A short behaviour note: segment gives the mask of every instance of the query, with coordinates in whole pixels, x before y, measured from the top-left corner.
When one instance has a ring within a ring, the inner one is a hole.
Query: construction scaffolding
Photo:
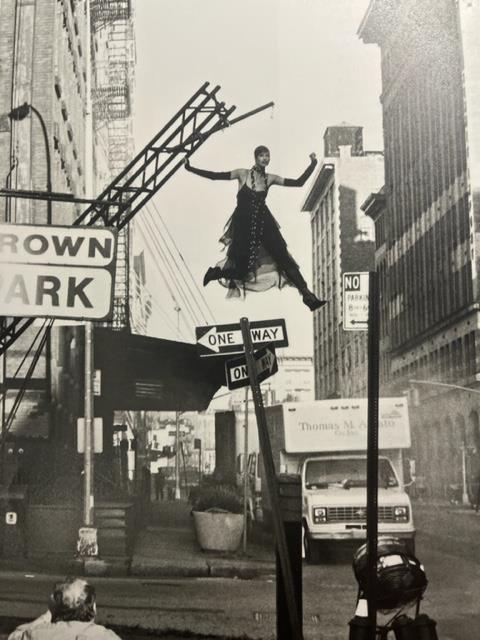
[[[135,59],[133,17],[129,0],[97,0],[92,2],[91,12],[92,30],[94,40],[93,73],[92,97],[94,128],[98,141],[103,143],[107,170],[103,172],[103,184],[98,185],[102,188],[128,164],[134,153],[132,129],[132,105],[131,101]],[[118,233],[117,259],[116,264],[113,319],[109,325],[115,330],[130,329],[129,297],[130,241],[131,227],[126,227]]]

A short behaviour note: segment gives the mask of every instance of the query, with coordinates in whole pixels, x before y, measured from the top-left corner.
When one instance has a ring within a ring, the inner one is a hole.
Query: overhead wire
[[[188,309],[192,317],[195,324],[209,323],[204,310],[198,301],[199,298],[215,323],[215,318],[193,275],[157,207],[153,201],[151,201],[157,215],[154,215],[147,205],[146,210],[150,219],[150,225],[154,225],[156,232],[151,235],[154,239],[162,260],[169,271],[170,278],[176,285],[179,295]],[[174,247],[197,292],[197,297],[188,282],[183,272],[170,247],[171,244]],[[158,240],[158,235],[162,240],[164,245],[173,262],[174,267],[172,267],[167,257]],[[103,132],[98,131],[99,140],[105,151],[107,151],[105,138]],[[157,219],[160,219],[168,236],[168,241],[157,223]],[[148,225],[147,218],[139,218],[136,226],[140,227],[141,224]],[[193,301],[200,314],[201,320],[199,321],[190,300]],[[187,293],[179,281],[176,273],[180,274],[186,288]]]
[[[183,334],[185,338],[187,336],[183,328],[176,327],[173,321],[167,314],[165,310],[157,300],[152,296],[152,304],[156,309],[164,318],[170,329],[175,336],[179,332]],[[146,288],[147,292],[151,294],[150,289]],[[188,335],[188,339],[191,337]]]
[[[208,324],[208,321],[205,316],[205,312],[200,305],[181,268],[171,250],[169,244],[166,240],[152,212],[147,205],[146,208],[147,213],[150,219],[149,222],[145,217],[145,223],[153,225],[158,235],[161,238],[166,249],[170,255],[175,267],[174,273],[179,273],[184,283],[190,298],[195,304],[204,322]],[[178,285],[183,289],[183,285]]]
[[[192,281],[201,301],[202,301],[206,309],[210,315],[213,322],[216,322],[215,317],[202,291],[198,285],[197,280],[193,275],[188,265],[178,247],[169,229],[154,200],[152,198],[151,203],[155,211],[156,215],[153,219],[154,223],[157,219],[162,222],[171,244],[172,244]],[[169,243],[165,242],[166,246],[169,247]]]
[[[180,313],[184,311],[181,308],[169,282],[164,273],[162,268],[159,263],[155,252],[152,249],[151,245],[150,240],[144,231],[139,226],[139,231],[142,236],[146,246],[151,255],[153,262],[162,278],[167,288],[170,295],[176,306],[181,309]],[[194,323],[196,322],[192,317]]]
[[[191,304],[183,289],[178,284],[174,269],[170,266],[164,250],[162,250],[160,243],[156,241],[157,233],[152,233],[150,237],[154,238],[156,246],[165,265],[169,273],[171,280],[176,283],[179,294],[182,298],[183,303],[188,309],[193,318],[193,322],[198,324]],[[151,247],[147,246],[147,251],[152,257],[169,290],[171,296],[175,303],[176,307],[181,308],[177,299],[167,281],[165,275],[159,267],[158,261],[155,261],[155,252],[152,252]],[[102,131],[98,131],[99,141],[106,152],[106,142]],[[169,249],[163,235],[157,225],[155,225],[156,229],[160,233],[165,244],[170,253],[174,262],[178,266],[173,255]],[[143,232],[139,224],[136,225],[145,241],[149,236]],[[182,273],[182,275],[192,298],[195,299],[191,290]],[[156,299],[151,292],[152,300]],[[158,309],[161,309],[161,305],[157,304]],[[165,317],[167,317],[162,309],[161,311]],[[152,221],[154,221],[154,216],[151,215]],[[200,312],[203,313],[197,302]],[[153,230],[150,227],[149,231]],[[177,332],[178,328],[174,330]]]
[[[165,251],[158,240],[150,222],[144,218],[143,223],[147,229],[150,235],[150,238],[158,250],[158,254],[165,266],[171,279],[176,287],[177,291],[192,319],[195,325],[201,323],[199,320],[196,312],[189,300],[188,296],[178,279],[176,275],[175,270],[169,261],[167,256],[165,255]]]

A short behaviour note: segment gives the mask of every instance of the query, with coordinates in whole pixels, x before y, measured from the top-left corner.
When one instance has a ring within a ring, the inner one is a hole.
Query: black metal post
[[[367,435],[367,590],[369,634],[370,640],[375,640],[376,634],[377,610],[376,606],[377,594],[377,549],[378,527],[378,415],[379,393],[379,313],[378,284],[376,272],[369,272],[369,307],[368,330],[368,412]]]
[[[260,448],[262,455],[265,471],[265,475],[268,493],[272,510],[272,517],[275,537],[280,565],[282,570],[284,589],[291,630],[290,640],[303,640],[302,621],[299,617],[292,572],[288,551],[286,537],[281,515],[281,511],[273,457],[260,387],[258,381],[248,318],[241,318],[240,322],[247,366],[255,409],[258,431]]]
[[[277,478],[282,519],[284,525],[288,554],[290,562],[297,609],[299,619],[303,620],[302,583],[302,494],[301,479],[300,475],[279,474]],[[291,625],[286,597],[286,587],[277,546],[276,553],[276,571],[277,575],[276,586],[277,620],[277,640],[290,640],[293,636],[294,631]]]

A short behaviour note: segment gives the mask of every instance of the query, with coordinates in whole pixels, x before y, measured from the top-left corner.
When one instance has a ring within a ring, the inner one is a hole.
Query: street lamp
[[[25,102],[25,103],[11,110],[8,115],[11,120],[20,121],[24,119],[32,112],[37,116],[42,130],[45,146],[47,181],[46,190],[48,195],[52,192],[51,171],[51,161],[48,137],[46,126],[42,116],[38,110],[32,105]],[[47,224],[52,225],[52,203],[50,199],[47,199]]]

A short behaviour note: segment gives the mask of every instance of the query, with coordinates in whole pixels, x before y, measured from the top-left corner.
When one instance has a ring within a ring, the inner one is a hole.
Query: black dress
[[[226,249],[226,257],[216,265],[222,271],[218,281],[228,289],[227,297],[239,297],[249,291],[263,291],[275,287],[281,288],[286,285],[294,286],[300,290],[306,289],[307,285],[300,272],[299,267],[288,251],[286,243],[281,234],[279,225],[265,203],[268,190],[260,191],[253,190],[245,183],[238,192],[236,208],[226,225],[224,233],[220,239]]]

